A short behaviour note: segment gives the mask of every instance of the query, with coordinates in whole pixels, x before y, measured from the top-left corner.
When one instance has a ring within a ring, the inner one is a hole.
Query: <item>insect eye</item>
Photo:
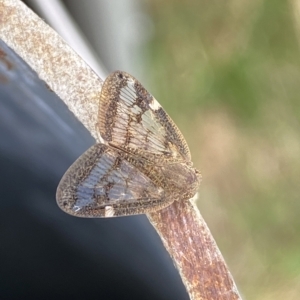
[[[119,79],[123,79],[123,74],[122,73],[118,73],[118,75],[117,75]]]

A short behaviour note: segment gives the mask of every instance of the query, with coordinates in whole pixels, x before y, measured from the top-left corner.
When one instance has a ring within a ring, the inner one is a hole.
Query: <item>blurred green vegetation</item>
[[[203,175],[198,205],[212,232],[232,272],[241,293],[245,299],[299,299],[300,289],[300,182],[300,2],[296,0],[230,0],[226,1],[208,0],[150,0],[146,3],[155,26],[155,36],[148,46],[149,72],[155,89],[151,91],[180,127],[190,146],[194,163]]]

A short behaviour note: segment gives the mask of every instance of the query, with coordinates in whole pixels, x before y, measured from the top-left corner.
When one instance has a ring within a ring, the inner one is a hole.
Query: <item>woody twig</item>
[[[99,98],[103,82],[69,46],[59,37],[57,33],[48,26],[19,0],[0,0],[0,38],[26,61],[62,100],[74,114],[85,126],[99,143],[100,138],[96,128],[96,122]],[[170,254],[183,280],[191,299],[241,299],[236,288],[235,284],[220,252],[206,224],[192,200],[190,201],[175,202],[167,208],[154,213],[148,214],[148,218],[160,236],[164,245]]]

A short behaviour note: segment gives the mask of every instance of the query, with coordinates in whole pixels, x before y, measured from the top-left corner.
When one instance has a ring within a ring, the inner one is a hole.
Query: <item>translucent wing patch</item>
[[[194,196],[200,183],[201,177],[200,173],[192,167],[190,152],[185,140],[177,127],[160,105],[135,78],[124,72],[117,71],[108,76],[103,85],[100,98],[97,127],[103,140],[86,151],[68,170],[63,177],[58,187],[56,196],[57,202],[61,209],[72,215],[82,217],[107,217],[131,215],[153,212],[169,205],[174,201],[189,199]]]
[[[144,157],[159,156],[179,161],[190,161],[191,158],[189,150],[185,140],[177,127],[160,105],[154,98],[134,77],[124,72],[116,71],[106,78],[104,83],[101,94],[98,116],[98,126],[102,137],[110,144],[119,148],[130,152],[139,151],[140,156],[144,152]]]
[[[166,199],[164,189],[156,184],[147,176],[139,168],[140,163],[130,159],[130,155],[106,145],[100,144],[96,144],[84,153],[69,169],[63,177],[57,189],[57,202],[61,209],[70,214],[81,217],[108,217],[126,215],[139,214],[153,211],[166,206],[170,204],[173,200]]]

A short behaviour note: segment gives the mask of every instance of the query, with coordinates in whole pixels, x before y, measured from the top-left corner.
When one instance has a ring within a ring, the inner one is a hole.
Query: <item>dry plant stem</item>
[[[103,82],[92,70],[63,40],[54,30],[47,25],[35,14],[19,0],[0,0],[0,38],[26,61],[50,87],[65,103],[68,107],[85,126],[96,140],[100,140],[96,128],[99,97]]]
[[[24,59],[65,103],[74,114],[85,126],[97,141],[102,141],[96,130],[98,104],[102,85],[102,81],[68,45],[49,27],[19,0],[0,0],[0,38]],[[232,278],[218,249],[205,223],[196,207],[189,201],[175,203],[162,211],[147,215],[150,221],[159,234],[165,246],[169,252],[182,277],[191,299],[241,299],[238,293]]]
[[[166,248],[170,254],[179,272],[189,294],[191,299],[219,299],[241,299],[239,295],[233,279],[217,246],[207,226],[193,200],[188,201],[176,202],[161,211],[147,215],[150,221],[158,232]]]

